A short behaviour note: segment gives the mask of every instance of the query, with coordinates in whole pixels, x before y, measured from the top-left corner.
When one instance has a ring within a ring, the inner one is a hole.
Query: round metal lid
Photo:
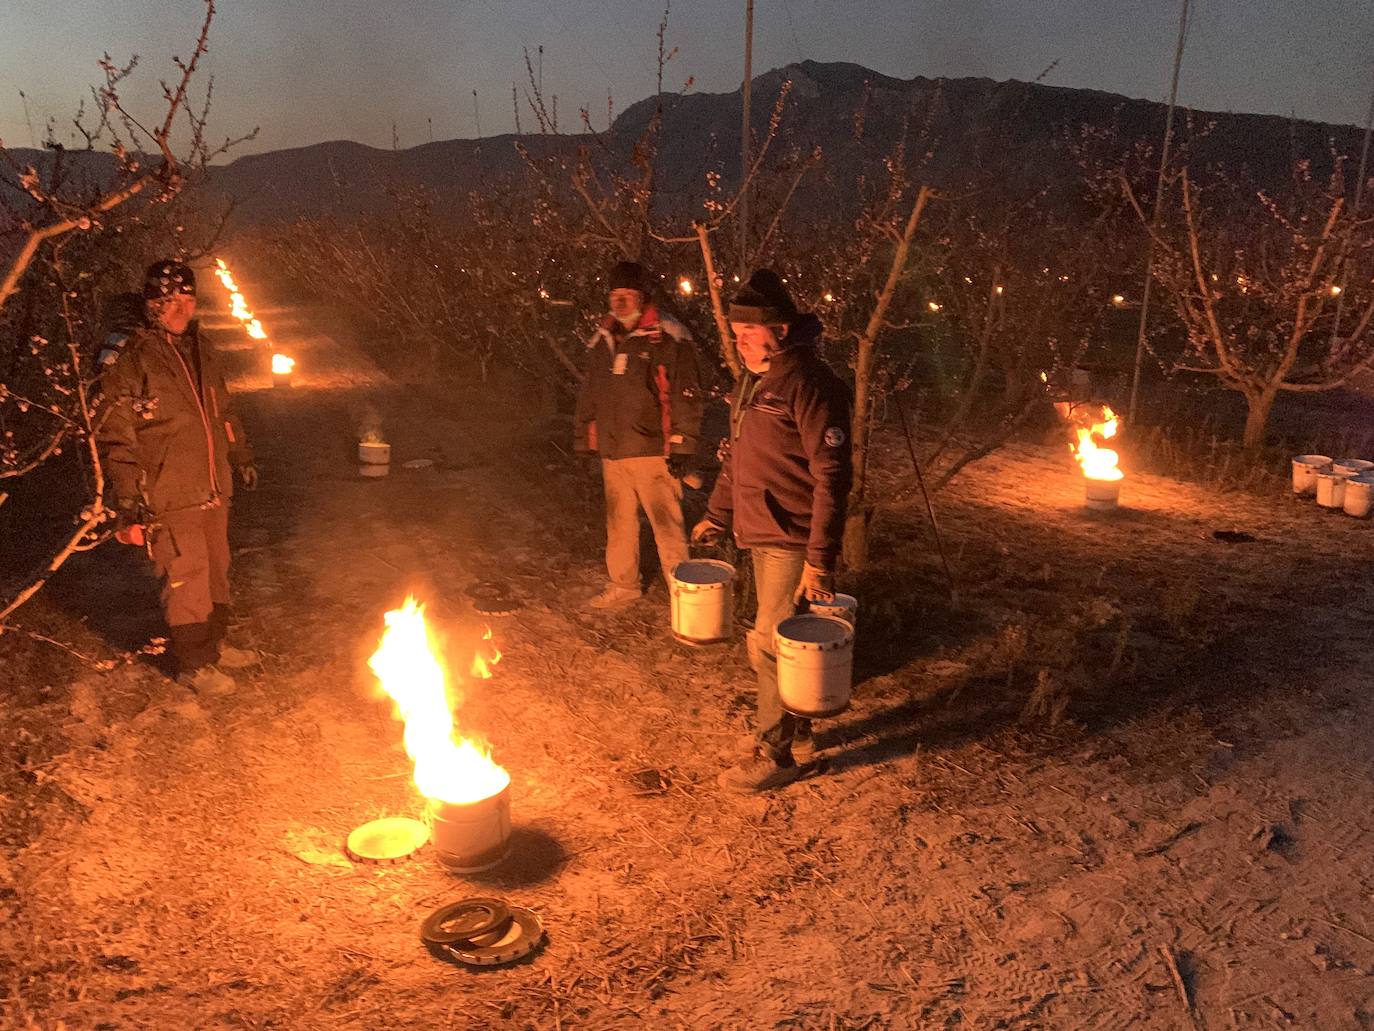
[[[386,817],[362,825],[351,832],[346,839],[346,851],[350,858],[359,862],[379,864],[396,863],[407,859],[427,843],[430,835],[429,828],[422,822],[414,819],[401,817]]]
[[[464,944],[453,944],[445,946],[446,951],[455,961],[469,966],[488,967],[499,966],[515,962],[531,954],[543,943],[544,933],[541,922],[532,911],[519,907],[510,907],[511,923],[505,934],[498,940],[488,945]]]
[[[421,939],[428,943],[438,945],[461,944],[465,946],[483,946],[492,944],[504,937],[512,921],[510,906],[498,899],[486,898],[469,898],[444,906],[430,914],[422,924]]]

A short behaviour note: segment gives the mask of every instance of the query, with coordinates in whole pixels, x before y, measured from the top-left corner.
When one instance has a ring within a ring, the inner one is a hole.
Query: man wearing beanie
[[[689,556],[681,506],[680,478],[689,471],[697,448],[702,410],[695,345],[686,328],[650,303],[648,277],[640,264],[622,261],[611,270],[609,288],[610,311],[588,342],[588,361],[575,415],[575,448],[580,452],[600,455],[606,504],[608,587],[589,603],[596,609],[613,609],[633,602],[642,595],[639,562],[639,511],[642,507],[650,521],[664,577]]]
[[[233,489],[231,466],[237,469],[246,489],[256,488],[258,473],[212,349],[202,344],[195,321],[196,291],[194,271],[179,261],[160,261],[148,269],[142,291],[147,317],[105,367],[100,383],[108,409],[98,439],[121,521],[116,537],[124,543],[147,548],[160,579],[162,610],[169,628],[169,648],[179,682],[202,695],[232,694],[236,684],[216,666],[239,667],[257,660],[253,653],[224,645],[229,613],[227,514]]]
[[[730,528],[739,547],[751,550],[758,604],[749,650],[757,657],[757,737],[751,758],[722,773],[719,783],[727,789],[744,792],[766,791],[793,782],[815,755],[809,721],[783,711],[779,695],[774,635],[778,623],[794,614],[802,600],[831,600],[852,476],[849,390],[815,351],[823,328],[815,315],[798,313],[783,283],[772,270],[759,270],[735,298],[728,313],[740,357],[747,370],[732,398],[730,444],[704,518],[692,531],[692,541],[708,543]]]

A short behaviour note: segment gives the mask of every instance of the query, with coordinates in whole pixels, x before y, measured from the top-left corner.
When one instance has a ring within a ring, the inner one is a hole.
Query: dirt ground
[[[259,313],[303,365],[293,390],[270,390],[251,350],[230,350],[261,459],[263,488],[235,503],[236,640],[264,654],[236,697],[198,701],[143,661],[104,674],[12,633],[1,639],[0,1026],[43,1029],[226,1028],[1365,1028],[1374,1026],[1374,704],[1369,696],[1370,526],[1286,497],[1221,496],[1181,482],[1131,475],[1118,513],[1085,513],[1081,481],[1057,448],[1016,448],[974,467],[938,500],[960,595],[952,605],[900,451],[883,455],[879,490],[898,499],[877,515],[873,570],[846,583],[862,600],[855,707],[820,728],[829,769],[766,798],[724,797],[715,782],[751,715],[751,685],[742,645],[694,650],[672,643],[662,587],[621,615],[593,616],[580,603],[600,586],[599,483],[564,456],[566,427],[556,419],[493,409],[477,385],[464,397],[433,398],[388,384],[334,328],[287,309]],[[396,724],[365,668],[388,610],[411,589],[427,600],[460,668],[489,624],[505,656],[493,680],[466,684],[460,722],[485,734],[513,778],[514,855],[502,868],[470,879],[447,874],[426,851],[399,866],[356,866],[342,853],[344,835],[373,816],[421,813]],[[147,576],[136,555],[109,547],[75,561],[22,615],[24,624],[102,656],[155,634]],[[496,893],[539,912],[549,935],[542,953],[510,969],[474,972],[435,960],[417,939],[421,919],[447,900]],[[351,449],[363,405],[381,410],[398,466],[386,480],[359,479]],[[508,581],[525,605],[491,621],[472,612],[465,588],[488,577]]]

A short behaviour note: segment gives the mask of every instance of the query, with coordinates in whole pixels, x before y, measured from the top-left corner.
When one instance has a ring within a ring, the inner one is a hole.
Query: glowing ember
[[[489,749],[472,739],[457,737],[449,701],[447,673],[424,618],[424,606],[408,596],[402,608],[385,613],[386,630],[369,663],[384,690],[396,703],[400,718],[404,720],[404,745],[414,764],[414,780],[421,793],[429,798],[452,804],[469,804],[486,799],[504,790],[510,782],[509,774],[490,758]]]
[[[492,629],[487,628],[477,651],[474,656],[470,669],[471,676],[478,679],[489,679],[492,675],[492,668],[502,659],[502,654],[493,641]]]
[[[290,375],[293,371],[296,364],[294,359],[286,355],[277,353],[272,355],[272,371],[274,375]]]
[[[1094,480],[1113,481],[1122,479],[1124,475],[1118,467],[1119,456],[1116,451],[1100,446],[1098,442],[1110,439],[1116,435],[1120,426],[1120,418],[1106,405],[1072,405],[1067,402],[1056,403],[1057,410],[1074,427],[1077,443],[1070,446],[1086,477]]]

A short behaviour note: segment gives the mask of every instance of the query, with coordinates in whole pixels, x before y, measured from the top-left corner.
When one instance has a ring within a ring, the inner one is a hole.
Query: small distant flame
[[[694,291],[694,285],[690,279],[684,277],[679,280],[678,287],[680,293],[685,296],[690,296]]]
[[[242,323],[248,335],[255,340],[266,340],[268,335],[260,320],[255,317],[239,287],[223,259],[216,258],[214,273],[229,295],[231,315]]]
[[[454,724],[447,673],[424,616],[424,607],[411,595],[400,608],[385,613],[386,630],[369,664],[386,693],[396,702],[399,716],[404,722],[404,746],[414,762],[414,781],[420,792],[428,798],[457,805],[470,804],[496,795],[510,784],[509,773],[491,759],[489,748],[476,740],[458,735]]]
[[[1116,451],[1100,446],[1098,442],[1112,439],[1119,431],[1120,419],[1108,405],[1073,405],[1068,402],[1056,403],[1057,410],[1074,428],[1076,440],[1070,447],[1082,469],[1084,476],[1090,479],[1108,481],[1121,480],[1125,474],[1118,468],[1119,457]]]
[[[502,654],[494,642],[492,630],[489,626],[486,630],[475,654],[470,669],[470,675],[478,679],[490,679],[492,675],[492,668],[501,661]]]
[[[296,364],[294,359],[284,354],[276,353],[272,356],[271,368],[274,375],[291,375]]]
[[[267,333],[263,328],[260,321],[255,318],[251,318],[245,323],[245,328],[249,336],[255,339],[264,340],[267,338]]]

